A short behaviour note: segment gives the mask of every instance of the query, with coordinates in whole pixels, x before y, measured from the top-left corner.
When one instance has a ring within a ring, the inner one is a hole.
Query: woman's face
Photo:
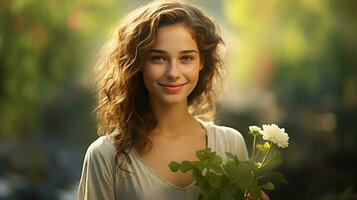
[[[150,100],[163,104],[170,104],[187,103],[187,97],[194,89],[198,81],[199,72],[202,67],[200,60],[200,56],[196,41],[193,38],[189,29],[183,24],[177,23],[179,24],[170,25],[159,28],[154,44],[149,48],[147,53],[146,53],[143,71],[143,77],[145,85],[149,92],[150,96]]]

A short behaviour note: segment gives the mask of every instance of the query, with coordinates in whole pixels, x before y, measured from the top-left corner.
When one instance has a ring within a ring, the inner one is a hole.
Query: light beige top
[[[115,147],[112,138],[114,134],[100,137],[89,146],[85,156],[81,179],[79,184],[78,195],[78,199],[95,200],[113,200],[117,199],[132,200],[151,200],[155,199],[180,200],[190,200],[197,199],[199,194],[199,188],[195,185],[195,181],[184,188],[178,187],[162,178],[152,169],[145,162],[134,149],[129,152],[129,156],[133,164],[126,167],[129,171],[135,172],[135,174],[124,175],[123,172],[117,170],[114,159],[115,153]],[[227,161],[226,151],[231,152],[236,154],[240,160],[248,160],[248,155],[246,145],[243,136],[236,130],[229,127],[216,125],[212,122],[206,122],[198,120],[206,131],[207,137],[207,146],[223,158],[223,162]]]

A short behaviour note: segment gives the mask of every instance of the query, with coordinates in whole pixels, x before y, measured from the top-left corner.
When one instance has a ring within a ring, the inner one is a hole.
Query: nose
[[[167,66],[167,70],[166,75],[167,79],[171,81],[173,80],[177,80],[180,76],[180,73],[178,67],[179,67],[177,62],[173,61],[169,62],[168,62]]]

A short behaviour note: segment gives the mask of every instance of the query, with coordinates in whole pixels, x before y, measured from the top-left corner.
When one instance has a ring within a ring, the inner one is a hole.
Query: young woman
[[[168,166],[171,161],[196,160],[195,151],[209,147],[215,151],[226,161],[225,150],[234,153],[242,160],[249,158],[243,136],[233,128],[217,125],[212,122],[214,115],[217,90],[222,79],[223,63],[218,51],[222,44],[222,40],[214,23],[198,8],[180,1],[154,1],[147,5],[137,9],[127,15],[114,32],[113,37],[104,48],[95,70],[99,103],[96,110],[99,121],[98,131],[103,135],[91,144],[86,153],[78,193],[79,199],[99,199],[103,200],[122,199],[156,199],[198,199],[199,191],[190,173],[171,172]],[[269,199],[265,195],[262,199]]]

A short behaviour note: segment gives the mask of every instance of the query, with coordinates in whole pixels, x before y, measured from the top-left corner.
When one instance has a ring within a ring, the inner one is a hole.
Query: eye
[[[166,61],[166,58],[164,56],[158,55],[154,55],[150,57],[150,61],[156,63],[162,63]]]
[[[194,60],[194,56],[186,55],[184,56],[182,56],[180,60],[184,63],[189,63],[193,61]]]

